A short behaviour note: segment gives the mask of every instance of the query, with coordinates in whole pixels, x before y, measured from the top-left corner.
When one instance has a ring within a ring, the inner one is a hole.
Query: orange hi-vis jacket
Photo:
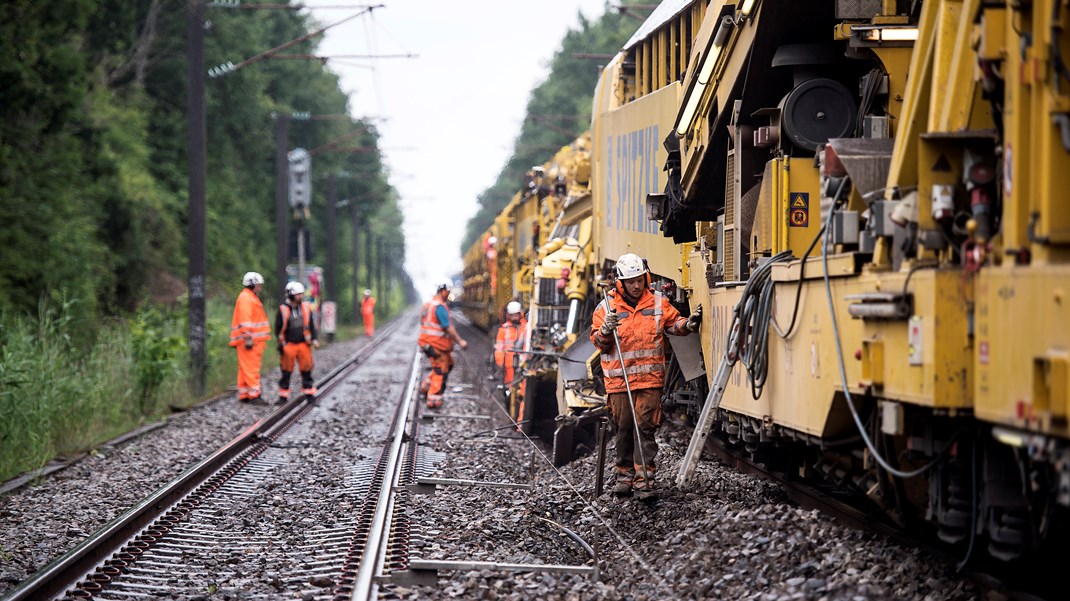
[[[507,320],[498,328],[494,350],[495,364],[499,367],[512,367],[513,358],[518,352],[523,350],[526,343],[527,321],[523,317],[517,324]]]
[[[365,297],[361,303],[361,312],[364,317],[374,316],[374,308],[376,301],[374,297]]]
[[[687,318],[682,316],[660,292],[654,293],[646,288],[634,308],[624,301],[619,291],[609,291],[610,309],[618,314],[620,321],[616,331],[622,353],[619,357],[613,335],[604,336],[599,332],[606,315],[606,304],[604,300],[597,305],[593,315],[591,340],[601,351],[601,364],[604,374],[606,393],[625,392],[630,384],[632,391],[650,388],[662,388],[664,381],[665,367],[664,334],[682,336],[690,333],[686,326]],[[628,379],[627,386],[624,377],[626,372]]]
[[[251,289],[245,287],[238,296],[232,318],[232,328],[229,346],[236,347],[244,344],[245,338],[251,338],[254,344],[271,338],[270,326],[261,301]]]
[[[310,303],[306,301],[302,301],[301,306],[301,311],[303,323],[303,333],[305,342],[311,344],[312,338],[310,327],[310,323],[312,310]],[[286,345],[285,333],[288,327],[291,312],[291,308],[287,303],[282,303],[279,308],[282,318],[282,323],[278,333],[278,345]]]
[[[448,352],[452,351],[454,344],[452,339],[446,329],[442,327],[436,315],[438,306],[444,307],[449,315],[449,308],[437,295],[426,304],[426,308],[420,324],[420,333],[417,344],[422,347],[428,345],[438,350]]]

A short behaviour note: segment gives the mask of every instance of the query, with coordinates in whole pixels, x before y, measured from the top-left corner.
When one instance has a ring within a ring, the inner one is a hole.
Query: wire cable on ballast
[[[625,551],[649,574],[655,585],[653,593],[669,591],[674,592],[672,587],[663,575],[661,569],[656,569],[640,555],[633,544],[614,528],[606,516],[616,516],[610,508],[601,508],[597,506],[581,492],[578,488],[558,467],[554,466],[552,460],[543,453],[533,439],[518,428],[519,432],[531,447],[535,454],[541,457],[543,461],[582,503],[584,507],[590,511],[598,521],[618,542]],[[498,410],[515,426],[517,422],[512,419],[505,407],[498,403],[494,403]],[[458,357],[472,370],[471,364],[465,354],[461,353]],[[668,598],[667,596],[655,596],[653,598]]]

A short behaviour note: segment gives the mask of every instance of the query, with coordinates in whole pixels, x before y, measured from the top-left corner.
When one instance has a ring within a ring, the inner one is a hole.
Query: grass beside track
[[[23,316],[0,315],[0,482],[41,467],[56,457],[77,455],[119,435],[163,418],[175,409],[183,409],[235,386],[236,354],[228,345],[233,301],[218,299],[207,304],[207,380],[205,397],[195,398],[189,392],[187,321],[185,310],[144,309],[127,320],[113,318],[100,325],[93,343],[87,347],[71,343],[81,332],[65,310],[42,310],[36,319]],[[346,340],[358,336],[357,326],[341,326],[335,340]],[[272,373],[277,367],[272,351],[264,354],[263,373]]]

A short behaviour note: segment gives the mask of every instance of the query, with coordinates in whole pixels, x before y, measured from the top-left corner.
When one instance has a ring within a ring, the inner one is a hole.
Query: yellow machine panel
[[[999,424],[1069,436],[1068,423],[1070,416],[1070,383],[1068,379],[1070,358],[1070,265],[1018,269],[1012,268],[984,271],[979,277],[976,295],[977,310],[975,367],[977,375],[975,412],[979,418]]]
[[[652,272],[669,277],[677,277],[681,264],[680,252],[675,243],[663,237],[658,230],[658,223],[647,218],[646,200],[649,193],[661,193],[667,180],[663,167],[667,154],[662,142],[672,129],[672,115],[678,102],[679,85],[674,83],[621,107],[599,115],[595,120],[594,135],[596,139],[592,173],[594,195],[595,249],[596,255],[614,260],[622,254],[630,252],[645,257]]]

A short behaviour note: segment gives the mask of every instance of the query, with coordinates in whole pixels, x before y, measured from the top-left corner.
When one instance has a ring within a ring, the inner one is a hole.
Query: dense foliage
[[[492,223],[495,216],[502,210],[521,187],[524,174],[533,166],[543,164],[561,147],[570,143],[588,128],[590,123],[593,93],[601,68],[608,59],[593,59],[588,56],[604,56],[616,54],[635,31],[640,23],[634,16],[649,14],[648,4],[642,4],[635,0],[627,0],[613,4],[617,6],[636,4],[637,8],[626,10],[609,10],[598,20],[591,22],[582,17],[578,29],[567,32],[552,60],[548,77],[532,91],[526,109],[527,117],[516,140],[513,153],[500,172],[495,183],[478,196],[479,209],[468,223],[460,251],[464,253]]]
[[[41,300],[55,306],[66,303],[86,342],[90,342],[102,315],[128,315],[149,299],[171,304],[184,293],[186,276],[187,139],[186,46],[187,2],[106,0],[13,0],[0,5],[0,245],[0,306],[10,315],[34,315]],[[357,129],[364,130],[342,146],[366,152],[332,152],[332,146],[313,157],[313,263],[325,263],[326,173],[355,174],[337,179],[337,199],[361,198],[352,204],[373,225],[372,236],[403,240],[399,219],[375,219],[375,210],[388,217],[399,214],[395,193],[386,182],[374,125],[347,118],[347,98],[336,76],[318,63],[300,60],[264,60],[221,77],[207,79],[207,240],[209,293],[233,297],[246,270],[258,270],[269,278],[267,290],[277,290],[274,281],[274,117],[279,114],[336,115],[342,119],[290,121],[290,147],[316,148]],[[206,67],[245,60],[317,28],[303,12],[280,10],[233,10],[206,8]],[[347,307],[354,268],[346,250],[354,241],[346,208],[338,217],[338,301]],[[315,38],[287,50],[292,53],[315,53]],[[361,289],[372,282],[364,272],[358,274]]]
[[[59,453],[74,453],[194,401],[188,392],[186,300],[187,262],[187,24],[190,2],[165,0],[8,0],[0,5],[0,282],[0,480],[36,466]],[[312,252],[308,262],[326,267],[327,175],[335,179],[337,269],[334,286],[340,321],[354,321],[354,291],[370,287],[378,292],[377,310],[396,310],[411,300],[411,283],[402,271],[405,248],[398,197],[387,181],[374,124],[352,119],[337,77],[315,60],[265,60],[206,81],[207,114],[206,249],[208,258],[207,387],[213,394],[234,383],[235,359],[229,340],[231,310],[245,271],[260,271],[267,279],[265,304],[271,307],[275,268],[275,125],[278,115],[289,116],[289,146],[313,151]],[[303,11],[205,9],[205,66],[238,63],[319,28]],[[287,49],[289,53],[315,54],[316,37]]]

